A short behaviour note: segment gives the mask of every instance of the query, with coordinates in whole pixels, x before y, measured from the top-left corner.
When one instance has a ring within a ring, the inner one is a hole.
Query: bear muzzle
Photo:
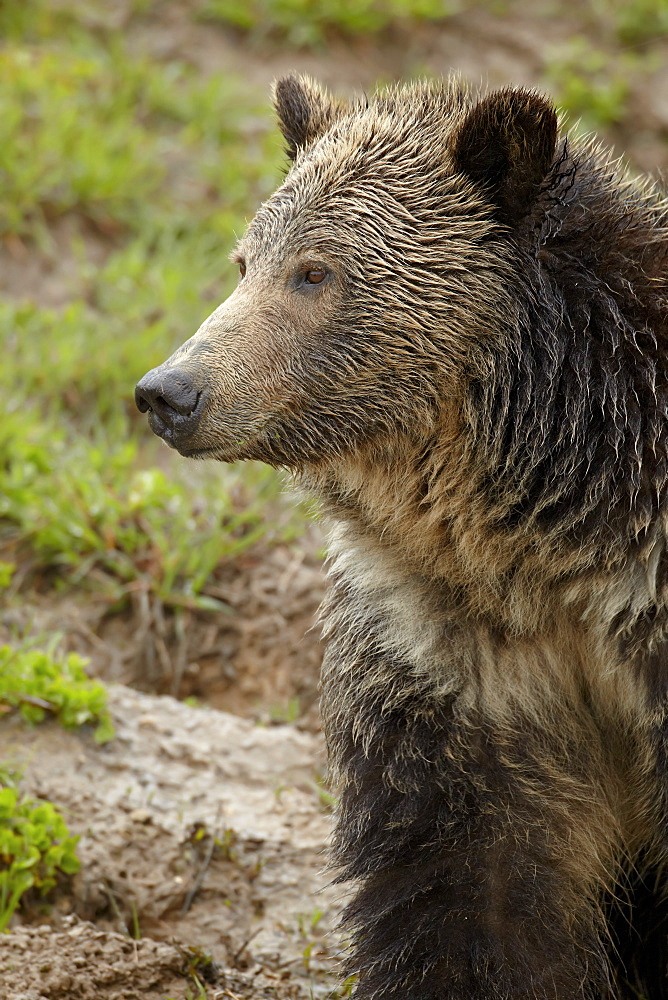
[[[135,401],[140,412],[149,414],[148,418],[151,429],[169,445],[180,451],[187,450],[188,442],[198,428],[205,403],[205,393],[195,385],[191,376],[182,368],[165,368],[161,366],[150,371],[140,380],[135,389]]]

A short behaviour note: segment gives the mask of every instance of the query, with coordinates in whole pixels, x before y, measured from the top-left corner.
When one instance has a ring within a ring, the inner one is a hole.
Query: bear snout
[[[135,389],[135,402],[141,413],[149,412],[149,423],[152,430],[169,444],[178,448],[190,437],[198,426],[203,408],[204,393],[195,385],[191,376],[183,369],[176,368],[164,369],[160,367],[150,371],[140,380]]]

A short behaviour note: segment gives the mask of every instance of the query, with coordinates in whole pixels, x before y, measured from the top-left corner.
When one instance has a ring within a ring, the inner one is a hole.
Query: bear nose
[[[187,373],[179,369],[162,370],[158,368],[147,373],[138,383],[135,390],[135,401],[139,410],[144,413],[150,410],[157,414],[166,424],[173,424],[175,416],[189,416],[195,409],[200,397],[200,393]]]

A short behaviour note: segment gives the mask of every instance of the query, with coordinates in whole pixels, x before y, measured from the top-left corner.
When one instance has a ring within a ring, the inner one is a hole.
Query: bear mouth
[[[178,435],[176,427],[165,422],[153,408],[148,408],[148,422],[150,429],[168,445],[175,450],[179,450],[178,441]]]
[[[148,410],[148,422],[152,431],[172,449],[176,451],[183,457],[198,460],[211,459],[226,462],[233,462],[242,457],[241,452],[245,441],[239,441],[234,445],[221,442],[209,445],[205,444],[194,444],[193,439],[193,434],[184,435],[178,433],[178,427],[167,424],[152,410]]]
[[[214,459],[223,454],[223,449],[215,446],[205,447],[190,448],[182,446],[175,446],[177,450],[182,457],[194,459],[201,459],[212,458]],[[223,458],[220,460],[235,460]]]

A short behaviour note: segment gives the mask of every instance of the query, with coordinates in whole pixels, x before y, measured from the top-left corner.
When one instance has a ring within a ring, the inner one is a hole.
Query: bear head
[[[400,432],[416,443],[434,430],[443,402],[457,394],[460,381],[485,368],[485,343],[502,339],[518,313],[512,285],[517,267],[514,249],[556,155],[557,121],[552,105],[536,93],[522,89],[503,89],[478,98],[457,80],[392,88],[369,99],[337,101],[308,78],[287,77],[274,86],[275,105],[291,165],[283,184],[259,210],[233,254],[241,278],[235,291],[168,360],[141,379],[135,396],[155,432],[185,456],[223,460],[256,459],[298,471],[331,463]]]

